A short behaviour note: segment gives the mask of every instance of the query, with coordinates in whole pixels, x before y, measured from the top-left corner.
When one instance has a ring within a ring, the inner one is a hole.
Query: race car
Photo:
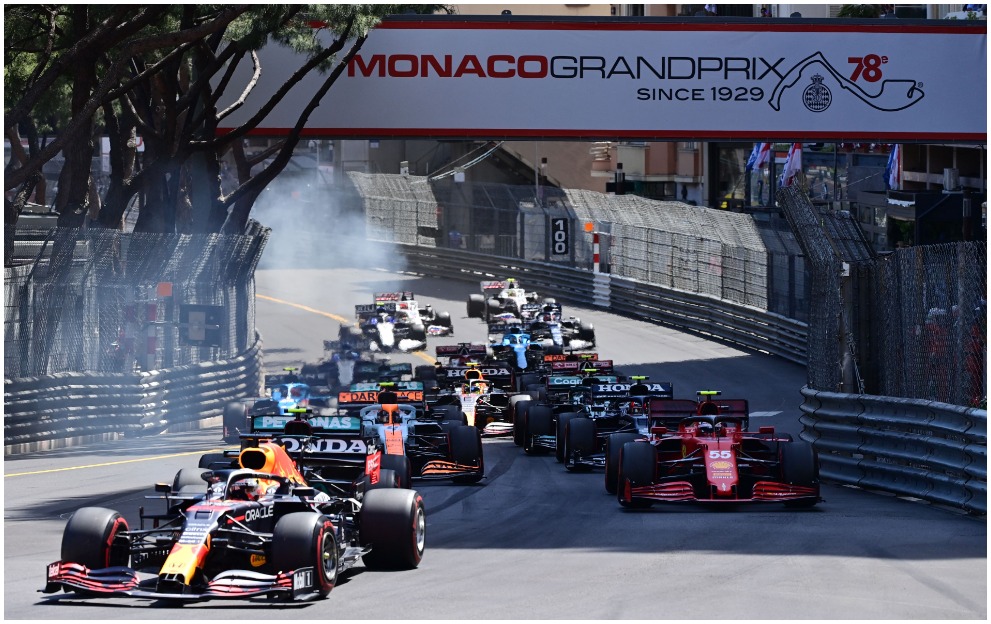
[[[481,441],[478,430],[465,424],[458,411],[454,420],[449,410],[427,411],[422,382],[402,382],[378,384],[354,384],[349,391],[339,393],[338,403],[341,413],[355,416],[360,420],[364,436],[375,438],[385,451],[384,459],[388,464],[404,466],[405,474],[400,476],[400,485],[408,484],[412,478],[435,479],[451,479],[458,483],[474,483],[484,478],[484,466]]]
[[[792,507],[812,507],[821,501],[818,458],[812,446],[805,441],[794,441],[790,435],[776,434],[773,427],[761,426],[757,432],[746,431],[742,418],[731,414],[696,414],[680,421],[676,430],[670,431],[663,425],[652,427],[649,436],[624,443],[619,451],[616,498],[623,507],[647,507],[656,502],[695,502],[709,504],[752,502],[780,502]]]
[[[593,324],[582,322],[580,318],[574,316],[564,317],[559,303],[528,303],[521,307],[521,321],[523,328],[531,337],[531,341],[542,345],[549,352],[561,353],[566,349],[577,350],[594,348],[596,343]]]
[[[543,451],[553,451],[558,461],[563,462],[568,470],[585,470],[606,465],[604,452],[607,441],[611,436],[625,432],[646,434],[649,427],[646,405],[651,397],[669,398],[674,394],[671,382],[649,382],[644,376],[634,376],[627,382],[612,381],[607,377],[594,376],[583,379],[571,392],[569,402],[551,409],[532,409],[523,425],[523,448],[529,455]],[[561,376],[552,376],[547,379],[561,384]]]
[[[283,422],[290,419],[290,410],[299,407],[309,407],[317,410],[330,408],[330,396],[314,391],[314,387],[302,382],[295,367],[284,367],[285,374],[275,375],[266,375],[265,384],[268,395],[261,397],[253,397],[229,403],[224,407],[222,415],[223,433],[223,440],[229,443],[238,442],[240,434],[250,432],[249,424],[252,417],[262,415],[283,417]]]
[[[467,304],[467,317],[472,318],[482,318],[487,323],[496,315],[507,313],[512,314],[515,318],[520,318],[522,305],[535,302],[540,298],[536,292],[527,292],[519,286],[514,278],[498,281],[480,281],[481,294],[470,294]],[[552,298],[545,301],[553,303]]]
[[[506,388],[511,388],[513,383],[513,372],[504,366],[489,366],[470,363],[463,367],[451,366],[441,369],[444,379],[438,381],[441,390],[431,398],[435,406],[456,405],[465,416],[467,424],[480,430],[483,437],[508,435],[513,431],[508,412],[510,396]]]
[[[100,507],[82,507],[71,516],[63,532],[60,560],[47,565],[44,593],[69,592],[79,598],[126,596],[180,602],[226,599],[266,598],[290,601],[327,597],[342,573],[360,561],[369,569],[416,569],[424,554],[426,518],[422,499],[416,491],[396,488],[377,466],[381,451],[367,456],[369,478],[348,496],[332,496],[321,490],[320,476],[307,470],[307,452],[291,455],[280,438],[256,439],[256,446],[247,447],[214,469],[181,469],[171,484],[161,483],[154,488],[166,505],[163,514],[146,514],[141,507],[139,528],[133,530],[118,512]]]
[[[525,333],[521,326],[499,323],[489,324],[489,337],[500,336],[489,344],[489,348],[494,358],[503,360],[520,371],[535,369],[539,364],[543,362],[544,350],[542,346],[531,341],[529,334]]]

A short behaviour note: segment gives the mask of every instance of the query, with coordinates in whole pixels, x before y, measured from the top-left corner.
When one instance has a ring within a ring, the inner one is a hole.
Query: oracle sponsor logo
[[[735,78],[758,81],[770,75],[780,79],[784,77],[778,67],[785,59],[770,61],[761,57],[692,57],[672,56],[652,58],[643,57],[559,56],[495,54],[491,55],[373,54],[367,57],[358,54],[348,63],[347,76],[354,77],[425,78],[429,77],[458,78],[472,76],[480,78],[575,79],[597,78],[602,79],[624,78],[631,80],[651,79],[674,80],[700,80],[709,77],[726,79]]]

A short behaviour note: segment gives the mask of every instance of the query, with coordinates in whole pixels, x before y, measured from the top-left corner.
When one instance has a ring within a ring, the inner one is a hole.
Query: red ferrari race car
[[[811,507],[821,501],[819,479],[818,458],[812,446],[804,441],[794,441],[790,435],[775,433],[773,427],[761,426],[757,432],[746,431],[741,416],[731,414],[697,414],[681,420],[674,432],[663,426],[652,427],[649,437],[624,443],[620,450],[617,480],[617,497],[623,507],[648,507],[655,502],[700,502],[708,504],[752,502],[783,502],[786,506]]]
[[[413,490],[394,487],[398,482],[392,471],[380,468],[381,454],[377,449],[367,457],[368,470],[346,496],[332,496],[337,484],[324,481],[302,464],[305,452],[293,458],[279,439],[258,440],[256,445],[218,457],[205,454],[200,463],[212,469],[181,469],[172,483],[155,485],[165,503],[165,514],[140,514],[140,528],[132,528],[118,512],[100,507],[82,507],[68,521],[63,534],[60,560],[48,565],[44,593],[68,592],[78,597],[136,597],[175,602],[258,597],[291,601],[325,597],[333,588],[340,574],[360,561],[369,569],[410,569],[418,566],[424,550],[425,515],[421,496]]]

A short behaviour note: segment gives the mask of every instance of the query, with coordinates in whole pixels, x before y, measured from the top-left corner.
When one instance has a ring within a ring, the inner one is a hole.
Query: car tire
[[[441,421],[457,422],[458,424],[467,425],[467,417],[462,410],[461,405],[445,405],[434,407],[432,413],[440,416]]]
[[[441,312],[436,315],[434,324],[451,329],[453,328],[452,323],[451,317],[449,312]]]
[[[437,380],[437,375],[435,367],[428,365],[422,365],[416,367],[414,371],[414,379],[423,382],[425,387],[428,387],[428,380],[433,385],[435,385]]]
[[[201,494],[205,495],[207,490],[207,485],[201,476],[205,471],[201,468],[186,468],[178,470],[174,478],[172,488],[172,493],[191,494]]]
[[[580,340],[588,342],[595,346],[595,339],[594,326],[590,323],[579,322],[579,325],[577,337]]]
[[[206,453],[199,458],[198,464],[198,468],[205,469],[211,469],[211,467],[215,467],[218,469],[229,468],[233,468],[233,458],[227,457],[222,453]]]
[[[782,480],[788,484],[818,488],[819,482],[818,457],[812,445],[804,441],[781,443],[781,466]],[[819,496],[802,499],[785,501],[785,507],[813,507],[819,502]]]
[[[449,433],[451,456],[452,460],[458,464],[478,466],[477,472],[467,475],[456,477],[452,480],[457,483],[476,483],[484,477],[484,466],[481,434],[478,428],[465,425],[451,429]]]
[[[529,386],[534,385],[540,385],[540,375],[535,373],[523,373],[517,377],[518,391],[526,391]]]
[[[361,557],[366,568],[374,570],[389,569],[414,569],[421,562],[425,547],[425,513],[422,499],[416,491],[405,489],[375,490],[365,495],[361,509],[359,538],[362,546],[371,546],[371,551]]]
[[[632,485],[648,485],[653,482],[656,472],[656,452],[653,446],[647,442],[634,441],[624,444],[621,450],[618,475],[617,496],[621,506],[628,508],[646,508],[652,505],[652,501],[635,499],[629,502],[623,500],[623,492],[628,481]]]
[[[539,435],[553,435],[554,433],[552,420],[553,414],[551,407],[541,405],[531,406],[527,412],[524,422],[524,435],[523,446],[525,454],[534,455],[540,453],[542,449],[532,445],[533,437]]]
[[[390,454],[383,454],[381,464],[382,469],[392,470],[395,474],[398,481],[398,487],[407,489],[411,487],[412,483],[412,470],[410,460],[406,455]]]
[[[525,432],[525,424],[526,414],[533,402],[531,401],[529,395],[523,400],[516,402],[513,408],[513,441],[516,446],[522,446]]]
[[[486,303],[483,295],[477,294],[471,294],[467,302],[467,316],[470,318],[482,318],[485,312],[485,307]]]
[[[372,484],[370,475],[366,475],[365,488],[366,492],[379,489],[394,489],[398,488],[399,479],[399,475],[393,470],[385,468],[380,468],[380,477],[377,483]]]
[[[127,566],[129,557],[129,549],[126,537],[122,534],[128,531],[127,522],[117,511],[99,507],[82,507],[74,512],[64,528],[61,546],[61,561],[82,564],[90,569],[100,569],[117,566]]]
[[[247,408],[243,403],[233,402],[224,406],[222,419],[223,427],[223,432],[222,434],[224,443],[235,443],[239,441],[239,434],[242,432],[248,432],[248,427]]]
[[[567,425],[564,438],[565,442],[565,451],[570,456],[577,452],[586,457],[596,452],[596,430],[594,421],[589,418],[578,417],[571,420]],[[567,469],[573,471],[587,471],[590,467],[582,465],[566,465]]]
[[[623,446],[628,442],[631,442],[637,438],[637,435],[632,433],[616,433],[606,437],[605,452],[605,488],[608,493],[613,494],[617,494],[617,488],[619,465],[619,460]]]
[[[555,459],[559,463],[565,462],[566,429],[567,423],[571,420],[578,417],[578,414],[574,412],[566,412],[558,415],[557,419],[556,432]]]
[[[333,526],[330,520],[322,514],[310,512],[297,512],[287,514],[278,519],[273,530],[271,548],[272,563],[277,572],[287,572],[306,567],[313,567],[316,581],[315,588],[321,597],[326,597],[336,584],[339,568],[339,552]]]

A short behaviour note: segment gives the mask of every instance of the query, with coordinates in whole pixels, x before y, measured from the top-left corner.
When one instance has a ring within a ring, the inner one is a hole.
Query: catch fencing
[[[260,391],[263,358],[255,326],[255,291],[254,272],[271,231],[252,222],[243,235],[162,235],[103,230],[8,228],[4,234],[14,244],[9,257],[14,264],[5,268],[4,363],[5,417],[5,454],[9,454],[122,435],[194,426],[220,415],[225,403]],[[211,306],[198,335],[182,312],[185,306]]]
[[[749,215],[692,206],[679,202],[660,202],[633,195],[613,196],[586,190],[483,183],[453,182],[449,178],[435,182],[419,176],[348,173],[363,199],[369,238],[418,246],[458,249],[505,258],[543,262],[591,271],[594,257],[593,234],[599,234],[601,269],[611,275],[777,313],[804,322],[808,305],[803,262],[793,260],[797,247],[781,218],[755,218]]]

